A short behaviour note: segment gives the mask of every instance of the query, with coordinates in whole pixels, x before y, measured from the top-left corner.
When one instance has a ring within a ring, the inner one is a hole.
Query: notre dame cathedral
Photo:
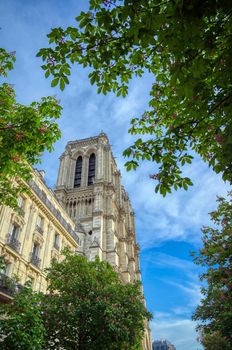
[[[121,176],[114,159],[108,137],[102,132],[97,136],[68,142],[65,151],[61,156],[57,182],[54,192],[47,188],[42,172],[35,171],[30,185],[33,195],[20,198],[19,205],[22,210],[22,215],[14,212],[10,208],[0,207],[0,253],[4,255],[8,261],[5,272],[8,279],[17,270],[18,279],[24,282],[30,278],[36,290],[46,290],[46,281],[43,269],[49,266],[52,257],[58,258],[62,249],[67,246],[77,252],[86,256],[91,260],[97,256],[113,265],[126,283],[141,279],[140,269],[139,246],[136,242],[136,237],[134,213],[127,193],[121,183]],[[152,350],[149,326],[147,323],[143,346],[144,350]],[[0,289],[0,301],[7,297]]]
[[[107,261],[117,268],[122,275],[124,280],[128,282],[141,278],[140,274],[139,259],[139,247],[136,243],[134,213],[131,206],[130,201],[126,192],[121,184],[120,173],[117,168],[107,136],[102,133],[99,136],[86,139],[69,142],[66,147],[66,149],[60,159],[60,166],[57,183],[55,191],[57,198],[73,220],[79,224],[79,232],[83,229],[81,236],[82,245],[80,249],[89,259],[93,259],[97,255],[103,260]]]

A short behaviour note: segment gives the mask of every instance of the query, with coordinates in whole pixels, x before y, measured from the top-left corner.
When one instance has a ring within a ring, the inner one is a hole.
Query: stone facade
[[[0,302],[6,302],[13,298],[14,291],[10,288],[12,285],[11,278],[17,276],[19,286],[24,284],[29,279],[32,283],[33,290],[45,292],[47,287],[46,278],[44,270],[50,266],[52,258],[61,259],[60,251],[67,246],[72,251],[76,251],[80,243],[80,239],[76,230],[75,224],[59,203],[51,190],[44,183],[42,175],[39,172],[33,171],[33,178],[30,182],[31,194],[25,194],[19,198],[20,211],[15,211],[8,207],[0,206],[0,255],[4,257],[6,264],[5,271],[0,272]]]
[[[113,265],[125,282],[132,282],[136,280],[141,280],[139,250],[139,246],[136,242],[135,220],[133,210],[128,195],[121,183],[121,176],[112,153],[108,138],[103,132],[98,136],[69,142],[66,147],[65,151],[60,158],[60,165],[55,193],[62,206],[81,230],[81,245],[79,248],[79,252],[87,256],[88,259],[94,259],[96,255]],[[151,350],[151,342],[149,326],[147,323],[146,328],[146,335],[143,346],[147,350]]]

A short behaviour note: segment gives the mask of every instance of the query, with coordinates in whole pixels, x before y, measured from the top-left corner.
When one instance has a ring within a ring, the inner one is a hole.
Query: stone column
[[[76,163],[76,159],[72,158],[70,158],[69,161],[69,170],[67,182],[67,187],[69,188],[73,188],[74,186],[74,181],[75,171]]]
[[[43,262],[43,268],[47,268],[50,267],[51,257],[52,245],[54,241],[54,228],[51,222],[49,220],[47,227],[47,233],[45,239],[44,245],[45,247],[44,252],[44,256],[42,260]]]
[[[38,211],[35,205],[35,204],[32,203],[30,206],[28,219],[27,222],[24,236],[24,240],[22,246],[23,257],[27,260],[28,260],[28,252],[31,253],[31,246],[32,238],[36,223],[37,215]],[[26,255],[24,255],[24,251]]]
[[[106,162],[105,166],[107,170],[107,176],[106,178],[107,182],[111,182],[112,181],[111,170],[111,153],[110,151],[111,149],[109,145],[107,145],[105,146],[106,154]]]
[[[104,175],[103,168],[103,159],[104,157],[103,146],[100,142],[98,145],[96,159],[96,180],[100,180],[103,179],[103,173]]]
[[[86,187],[88,184],[88,173],[89,157],[86,155],[84,155],[82,159],[82,166],[81,183],[81,187]]]
[[[68,157],[69,157],[67,153],[63,156],[62,163],[60,184],[60,186],[65,186],[67,185],[67,181],[68,165]]]
[[[58,174],[57,183],[56,185],[57,187],[62,185],[62,181],[64,168],[64,154],[59,158],[60,160],[60,162]]]

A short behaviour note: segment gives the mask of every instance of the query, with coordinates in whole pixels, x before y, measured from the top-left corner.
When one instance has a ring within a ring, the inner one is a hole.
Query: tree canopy
[[[32,292],[31,286],[27,285],[23,288],[22,288],[16,296],[11,304],[6,304],[0,305],[0,348],[3,350],[21,350],[25,349],[32,350],[40,350],[44,349],[45,331],[44,323],[42,318],[41,297],[39,294]]]
[[[124,151],[124,156],[131,158],[126,164],[128,170],[137,168],[141,161],[146,159],[160,164],[158,173],[149,176],[157,181],[156,190],[164,195],[172,189],[187,188],[192,184],[190,179],[184,176],[182,169],[184,165],[192,162],[194,152],[198,153],[217,173],[221,172],[224,180],[232,181],[232,60],[231,49],[232,29],[231,2],[227,0],[216,0],[206,1],[192,0],[186,1],[148,0],[89,0],[89,11],[83,12],[77,17],[77,27],[55,28],[48,34],[50,47],[41,49],[38,54],[44,61],[45,76],[53,75],[52,86],[59,84],[62,91],[68,82],[72,64],[77,63],[91,68],[89,75],[90,83],[98,85],[98,92],[107,93],[112,90],[119,96],[126,96],[128,92],[128,85],[133,76],[141,76],[148,71],[155,77],[150,92],[151,98],[147,109],[142,116],[133,116],[129,133],[142,136]]]
[[[0,86],[0,203],[17,209],[17,196],[27,188],[23,185],[22,180],[26,181],[30,178],[31,170],[30,166],[38,163],[42,152],[46,149],[52,151],[52,145],[60,136],[60,132],[55,120],[60,117],[61,107],[56,99],[52,97],[43,97],[40,102],[33,102],[28,106],[22,105],[16,101],[16,95],[13,86],[4,81],[9,70],[13,69],[13,65],[15,61],[15,52],[8,53],[2,48],[0,48],[0,74],[3,78],[3,83]],[[20,185],[14,180],[21,179]]]
[[[54,261],[48,275],[49,287],[49,293],[45,300],[46,306],[44,315],[46,324],[47,334],[47,344],[50,349],[57,349],[61,347],[65,349],[94,350],[112,350],[141,349],[141,344],[144,334],[144,324],[145,320],[150,318],[150,314],[147,312],[143,302],[143,297],[141,291],[141,285],[139,282],[132,284],[125,284],[120,281],[119,276],[107,262],[100,262],[99,258],[94,261],[88,261],[85,257],[76,255],[66,254],[66,259],[60,263]]]
[[[142,350],[141,343],[144,336],[145,321],[150,319],[151,315],[145,308],[140,281],[133,284],[125,284],[121,281],[117,272],[107,263],[99,260],[89,261],[83,256],[73,255],[66,250],[65,259],[61,262],[53,261],[47,275],[48,285],[48,290],[45,295],[32,292],[31,287],[24,287],[15,297],[13,303],[0,306],[0,347],[5,350],[18,349],[40,350],[44,349],[55,350],[63,349],[68,350],[76,349],[81,350]]]
[[[199,322],[198,329],[200,333],[200,339],[206,350],[218,350],[222,349],[229,350],[232,348],[232,332],[231,328],[232,320],[232,311],[231,307],[232,303],[232,234],[231,230],[232,224],[232,206],[231,202],[232,196],[232,192],[229,192],[229,200],[222,197],[218,197],[218,209],[210,214],[214,227],[203,227],[203,245],[198,254],[195,254],[195,262],[200,265],[208,269],[201,275],[201,279],[204,283],[202,290],[203,298],[196,310],[193,318]]]

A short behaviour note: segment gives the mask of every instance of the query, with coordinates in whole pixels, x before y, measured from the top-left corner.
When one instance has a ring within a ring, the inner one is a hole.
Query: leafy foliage
[[[139,1],[129,0],[118,1],[114,0],[90,0],[89,11],[83,12],[77,17],[78,27],[54,28],[48,35],[50,47],[41,49],[38,54],[44,61],[45,76],[53,75],[52,86],[60,85],[61,91],[69,81],[71,65],[75,63],[92,68],[89,75],[90,83],[98,85],[98,93],[113,91],[119,96],[127,96],[129,82],[133,76],[141,76],[147,71],[154,75],[154,83],[151,88],[149,107],[140,118],[136,117],[131,120],[130,134],[142,134],[129,148],[124,151],[124,156],[132,158],[125,164],[128,170],[137,168],[141,160],[146,159],[159,164],[159,172],[149,177],[157,181],[156,191],[163,194],[182,187],[186,190],[192,183],[190,179],[182,176],[182,167],[186,164],[191,164],[193,157],[191,149],[198,153],[217,173],[221,172],[224,180],[232,181],[232,60],[231,49],[232,27],[231,4],[229,0],[220,1],[144,0]]]
[[[40,350],[44,349],[44,340],[45,330],[42,319],[41,300],[40,295],[33,292],[30,286],[25,286],[17,295],[11,304],[7,305],[0,305],[0,311],[1,315],[0,320],[0,346],[2,350],[20,350],[24,349],[33,350]]]
[[[89,262],[84,256],[73,255],[67,250],[65,260],[59,263],[54,260],[47,276],[49,285],[48,294],[44,295],[33,292],[28,284],[16,296],[12,304],[0,306],[0,346],[2,350],[23,349],[40,350],[44,349],[57,350],[61,349],[96,350],[141,350],[141,341],[144,335],[144,322],[151,317],[144,306],[140,283],[124,284],[119,280],[119,276],[108,263],[99,261],[99,259]]]
[[[203,227],[203,248],[199,250],[199,254],[195,254],[195,263],[207,268],[206,272],[201,275],[201,280],[206,282],[206,286],[201,289],[204,297],[200,304],[196,310],[193,318],[200,322],[198,328],[201,335],[201,341],[207,350],[215,350],[224,349],[228,350],[232,348],[232,332],[231,328],[232,320],[232,311],[231,307],[232,303],[232,233],[231,229],[232,225],[232,206],[231,202],[232,196],[232,192],[229,192],[230,202],[220,196],[218,199],[219,205],[217,211],[211,213],[211,218],[216,227],[212,228],[208,227]]]
[[[140,283],[130,284],[124,284],[119,280],[119,276],[108,263],[99,261],[99,259],[90,262],[84,257],[66,253],[66,259],[60,263],[54,261],[48,275],[49,287],[49,293],[45,300],[46,306],[44,316],[47,332],[47,346],[51,349],[55,349],[62,348],[67,349],[92,350],[141,349],[140,344],[144,334],[144,322],[146,318],[150,318],[150,314],[146,310],[142,300],[141,288]]]
[[[26,181],[30,178],[31,170],[30,165],[38,163],[41,153],[46,149],[52,151],[52,145],[61,135],[55,120],[60,117],[61,107],[56,99],[52,97],[43,97],[40,102],[33,102],[28,106],[17,103],[16,99],[15,92],[12,86],[4,82],[0,86],[0,203],[17,208],[17,196],[26,189],[22,183],[17,185],[15,179],[19,178]],[[12,69],[15,61],[15,53],[7,53],[4,49],[0,49],[0,74],[6,78],[8,70]]]

